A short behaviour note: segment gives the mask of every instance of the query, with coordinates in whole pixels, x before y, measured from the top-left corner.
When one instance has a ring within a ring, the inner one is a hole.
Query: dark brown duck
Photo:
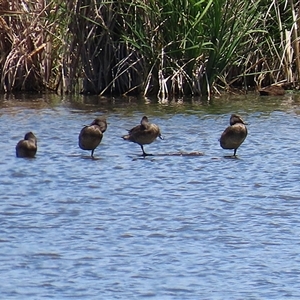
[[[16,156],[19,157],[24,157],[33,158],[35,155],[37,151],[37,140],[35,136],[32,132],[27,132],[24,137],[24,139],[19,141],[16,146]]]
[[[236,152],[239,147],[244,141],[247,136],[247,129],[246,124],[239,115],[233,114],[232,114],[230,118],[230,126],[226,128],[224,132],[222,134],[220,140],[220,146],[224,149],[234,149],[234,154],[232,155],[236,156]]]
[[[145,152],[144,149],[143,145],[147,144],[151,144],[158,136],[161,140],[162,138],[160,130],[158,126],[149,122],[148,117],[144,116],[141,121],[140,125],[138,125],[129,130],[127,135],[124,135],[122,138],[129,141],[136,143],[140,145],[143,152],[143,156],[151,155]]]
[[[79,135],[79,147],[84,150],[91,150],[91,157],[94,157],[94,150],[97,148],[101,141],[103,137],[103,133],[106,131],[107,127],[107,123],[105,118],[98,117],[89,125],[83,127]]]
[[[268,86],[260,89],[258,90],[260,95],[263,96],[280,96],[285,94],[285,91],[283,87],[278,85],[271,85],[273,86]]]

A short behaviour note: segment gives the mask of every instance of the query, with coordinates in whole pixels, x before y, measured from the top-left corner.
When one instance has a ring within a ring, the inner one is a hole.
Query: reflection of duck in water
[[[285,93],[285,89],[278,85],[272,85],[270,86],[269,86],[262,88],[258,90],[261,96],[278,96],[286,94]]]
[[[161,140],[162,138],[159,127],[156,125],[149,122],[148,117],[144,116],[141,121],[140,125],[138,125],[129,130],[127,135],[124,135],[122,138],[129,141],[136,143],[140,145],[143,152],[143,156],[146,156],[150,154],[145,153],[143,146],[143,145],[147,144],[151,144],[158,136]]]
[[[35,136],[32,132],[29,132],[25,134],[24,139],[19,141],[16,146],[16,156],[19,157],[24,157],[33,158],[35,155],[37,151],[37,140]]]
[[[232,155],[236,156],[236,152],[238,148],[243,142],[247,136],[247,129],[246,124],[239,115],[233,114],[232,114],[230,118],[230,126],[228,126],[222,134],[220,140],[220,144],[223,149],[234,149],[234,154]]]
[[[105,118],[102,118],[98,117],[88,126],[84,126],[81,131],[79,135],[79,147],[84,150],[91,150],[91,157],[93,157],[94,151],[100,143],[103,137],[103,133],[106,131],[107,127],[107,123]]]

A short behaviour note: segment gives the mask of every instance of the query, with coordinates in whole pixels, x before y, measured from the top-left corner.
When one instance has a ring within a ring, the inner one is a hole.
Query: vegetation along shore
[[[255,89],[259,90],[273,84],[285,88],[298,89],[300,77],[299,38],[299,1],[281,0],[276,1],[256,0],[245,1],[235,0],[155,0],[110,1],[46,0],[25,1],[19,0],[2,0],[0,4],[0,92],[39,91],[51,90],[60,93],[75,93],[109,95],[156,95],[163,100],[172,96],[195,95],[210,95],[224,91]]]

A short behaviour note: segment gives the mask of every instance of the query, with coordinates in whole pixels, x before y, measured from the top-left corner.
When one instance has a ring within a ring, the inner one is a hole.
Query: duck
[[[272,86],[263,87],[265,88],[258,89],[260,95],[263,96],[280,96],[285,94],[285,90],[282,86],[278,85],[270,85]]]
[[[35,157],[35,155],[37,151],[37,139],[35,135],[31,132],[27,132],[24,137],[24,139],[19,141],[16,146],[16,156],[19,157],[25,158],[26,157],[31,158]]]
[[[160,139],[164,139],[163,138],[161,134],[160,129],[156,124],[150,123],[147,116],[143,116],[141,120],[140,125],[138,125],[129,130],[127,135],[122,136],[123,139],[129,141],[136,143],[140,145],[143,153],[143,156],[151,155],[152,154],[147,154],[144,149],[144,145],[147,144],[151,144],[158,136]]]
[[[230,118],[230,126],[227,127],[222,134],[220,140],[220,146],[224,149],[234,149],[234,153],[233,155],[235,158],[237,150],[242,143],[243,143],[247,136],[247,129],[246,125],[247,125],[240,116],[236,114],[232,114]]]
[[[94,150],[97,148],[101,141],[103,137],[103,133],[106,131],[107,127],[107,123],[105,118],[101,117],[97,117],[90,125],[85,126],[81,129],[78,139],[79,137],[79,147],[83,150],[91,150],[91,157],[94,158]]]

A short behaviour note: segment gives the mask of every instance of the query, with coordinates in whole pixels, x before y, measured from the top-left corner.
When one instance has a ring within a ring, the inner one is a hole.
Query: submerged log
[[[181,152],[173,153],[159,154],[155,154],[155,156],[189,156],[191,157],[204,156],[204,154],[205,153],[201,152],[195,151],[197,152]]]

